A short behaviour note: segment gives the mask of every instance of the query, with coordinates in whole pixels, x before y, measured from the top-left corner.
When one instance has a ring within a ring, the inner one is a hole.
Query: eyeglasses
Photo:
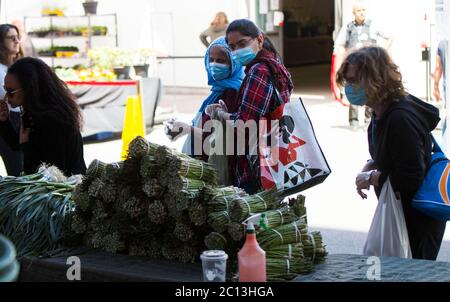
[[[6,92],[6,96],[11,97],[12,97],[18,92],[22,90],[21,88],[17,89],[13,90],[15,89],[12,89],[4,87],[4,89]]]
[[[10,39],[8,40],[15,41],[15,40],[19,41],[21,40],[21,36],[19,35],[14,35],[12,36],[6,36],[5,39]]]

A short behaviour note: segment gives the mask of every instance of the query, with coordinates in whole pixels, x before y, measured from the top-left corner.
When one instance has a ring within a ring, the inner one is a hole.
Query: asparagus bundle
[[[121,237],[119,233],[115,232],[111,233],[94,232],[86,236],[85,245],[92,248],[97,249],[102,249],[106,251],[114,253],[122,251],[126,249],[126,244]]]
[[[230,222],[227,227],[228,233],[230,236],[234,241],[238,241],[242,240],[245,236],[245,227],[243,224],[234,222]]]
[[[161,201],[157,200],[156,200],[148,206],[148,216],[151,222],[158,224],[163,224],[167,219],[167,215],[168,217],[167,211],[164,205]]]
[[[168,166],[170,165],[170,161],[179,158],[186,160],[191,160],[191,158],[187,155],[179,152],[173,149],[169,148],[165,146],[158,146],[154,154],[155,159],[157,163],[161,166]],[[178,172],[176,171],[172,171],[171,174],[175,174]]]
[[[298,220],[291,223],[280,226],[276,228],[266,230],[256,235],[260,246],[264,249],[268,249],[280,245],[282,245],[301,242],[307,238],[308,231],[307,226],[304,221]]]
[[[181,246],[177,252],[176,258],[179,262],[186,263],[194,263],[197,257],[198,257],[199,251],[194,247],[186,244],[182,246]]]
[[[174,236],[179,240],[183,242],[187,242],[193,238],[195,234],[193,230],[188,224],[180,222],[177,222],[175,226],[175,228],[173,232]]]
[[[153,237],[149,238],[137,238],[131,242],[130,241],[129,250],[129,255],[134,256],[144,256],[149,257],[154,259],[158,259],[162,257],[162,253],[161,250],[162,246],[160,242],[157,240],[153,240],[154,238]]]
[[[83,211],[87,211],[90,207],[91,201],[87,190],[86,192],[82,184],[81,185],[77,185],[74,189],[73,194],[73,199],[78,209],[82,210]]]
[[[138,136],[130,142],[128,152],[128,156],[126,156],[130,159],[140,159],[147,155],[154,155],[159,145],[149,142],[142,137]]]
[[[189,217],[191,222],[196,226],[201,226],[205,224],[206,223],[207,217],[206,210],[201,202],[197,201],[192,201],[194,202],[191,202],[188,208]]]
[[[113,233],[106,233],[102,240],[102,247],[105,251],[114,253],[118,252],[123,251],[126,249],[126,243],[117,231]]]
[[[194,190],[183,190],[174,196],[174,197],[176,201],[177,210],[180,211],[187,210],[192,203],[197,202],[200,200],[200,193],[201,191],[197,189],[192,189]]]
[[[193,179],[202,180],[208,183],[215,184],[217,183],[217,171],[212,165],[197,159],[188,156],[175,150],[162,146],[160,146],[157,151],[155,157],[156,162],[161,166],[167,167],[163,172],[165,178],[169,178],[176,175]]]
[[[249,195],[243,189],[236,187],[232,186],[222,187],[207,186],[204,190],[205,198],[208,199],[212,199],[216,197],[225,196],[232,196],[237,195],[244,196]]]
[[[75,214],[71,215],[71,229],[77,234],[83,234],[87,232],[89,227],[89,221],[83,217],[79,214]]]
[[[106,164],[96,159],[88,166],[85,177],[88,181],[99,178],[102,176],[102,172],[103,173],[106,166]]]
[[[212,232],[206,236],[204,240],[204,242],[206,246],[209,250],[225,250],[228,241],[227,238],[223,235],[217,232]]]
[[[291,208],[298,217],[302,217],[304,216],[306,217],[307,212],[306,214],[305,200],[305,196],[301,195],[299,195],[294,199],[289,199],[288,203],[290,208]]]
[[[301,258],[295,259],[268,258],[266,259],[266,272],[268,281],[281,281],[290,280],[294,278],[299,274],[310,274],[313,270],[313,263],[308,259]]]
[[[213,228],[216,232],[222,233],[226,231],[229,223],[231,222],[231,220],[229,212],[225,211],[220,211],[222,212],[213,212],[208,214],[207,223],[208,221],[209,226]]]
[[[107,182],[108,183],[104,183],[103,187],[101,189],[100,194],[101,198],[105,203],[109,203],[113,204],[115,202],[117,194],[117,186],[115,183],[111,183]]]
[[[160,184],[157,178],[144,178],[143,181],[142,186],[142,190],[148,197],[153,198],[157,198],[161,197],[164,192],[163,188]]]
[[[123,204],[125,204],[132,195],[133,195],[134,191],[132,187],[122,185],[118,185],[117,190],[117,195],[114,203],[114,207],[116,211],[121,212],[123,211]]]
[[[191,191],[195,190],[199,191],[203,189],[202,188],[206,186],[206,183],[204,181],[195,179],[191,179],[183,177],[173,177],[171,178],[166,180],[166,185],[169,191],[173,193],[174,192],[187,191]]]
[[[299,219],[294,213],[294,211],[285,205],[284,207],[277,209],[264,212],[253,215],[246,219],[245,222],[252,221],[255,226],[256,230],[258,233],[265,230],[269,228],[275,228],[285,224],[287,224]]]
[[[183,212],[179,210],[178,210],[176,197],[167,193],[164,197],[164,199],[162,200],[165,206],[170,217],[176,220],[180,220],[183,215]]]
[[[238,197],[232,201],[231,206],[230,215],[232,220],[236,222],[241,222],[248,217],[251,213],[257,213],[269,210],[275,208],[280,205],[278,192],[274,189],[268,191],[264,191],[256,194],[245,197]]]
[[[132,197],[128,198],[126,202],[122,204],[122,211],[128,214],[130,218],[135,218],[141,216],[142,216],[148,213],[148,201],[144,200],[141,198],[137,196],[130,196]]]
[[[179,175],[183,177],[194,179],[203,180],[208,183],[215,184],[217,183],[217,170],[214,169],[213,166],[203,161],[188,157],[189,158],[183,158],[174,156],[170,156],[168,160],[168,171],[175,172]]]
[[[104,182],[116,182],[121,176],[123,171],[124,163],[125,162],[117,162],[115,163],[107,164],[104,169],[102,175]]]
[[[208,186],[204,190],[204,196],[208,206],[208,211],[211,212],[225,211],[229,211],[231,207],[231,202],[236,198],[250,196],[243,190],[235,187],[229,186],[231,187],[216,188]]]
[[[140,163],[140,174],[142,178],[147,179],[154,178],[157,176],[158,172],[158,164],[155,159],[154,156],[149,155],[145,155],[142,159]]]
[[[270,248],[264,252],[266,252],[266,257],[268,258],[293,259],[297,259],[304,258],[305,256],[303,251],[303,247],[301,243],[294,243],[296,244],[292,244],[282,245]]]
[[[112,212],[112,211],[111,207],[107,206],[99,199],[94,199],[92,205],[92,214],[96,219],[103,220],[111,216]]]
[[[315,263],[320,263],[324,261],[328,253],[327,252],[324,245],[323,244],[322,236],[320,232],[311,232],[303,241],[303,247],[305,256]]]
[[[96,178],[98,179],[93,180],[89,187],[88,192],[89,196],[92,198],[101,198],[101,192],[103,188],[104,184],[102,180],[100,178]]]
[[[123,163],[122,172],[120,178],[116,180],[116,184],[119,185],[134,187],[139,183],[141,182],[141,178],[140,171],[141,160],[139,159],[126,159]]]

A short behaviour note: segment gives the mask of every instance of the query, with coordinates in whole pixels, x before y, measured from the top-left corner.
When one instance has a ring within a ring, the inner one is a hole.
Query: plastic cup
[[[202,261],[203,275],[203,282],[226,282],[226,263],[228,256],[224,251],[218,250],[209,250],[204,252],[200,257]]]

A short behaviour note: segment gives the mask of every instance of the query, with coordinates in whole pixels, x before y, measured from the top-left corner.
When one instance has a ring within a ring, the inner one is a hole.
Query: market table
[[[380,258],[380,282],[450,282],[450,263],[425,260],[391,258]],[[315,272],[306,276],[299,276],[293,281],[300,282],[365,282],[370,281],[366,275],[375,262],[369,261],[367,256],[357,255],[337,255],[329,255],[326,262],[315,267]]]
[[[153,126],[154,122],[154,115],[160,99],[162,86],[160,78],[145,78],[138,80],[104,81],[87,81],[83,82],[71,81],[66,82],[71,91],[75,96],[82,111],[84,123],[82,137],[87,137],[102,133],[111,133],[113,134],[122,132],[127,100],[128,96],[138,95],[141,97],[145,124],[148,128]]]
[[[160,260],[154,260],[146,258],[100,252],[91,252],[79,255],[81,262],[81,275],[82,281],[103,281],[110,282],[115,281],[119,282],[124,281],[138,282],[143,281],[194,282],[202,282],[201,264],[183,264]],[[381,258],[380,269],[382,282],[439,282],[443,281],[450,282],[450,263],[419,260],[388,258]],[[367,272],[372,264],[367,264],[368,257],[359,255],[335,254],[337,255],[329,255],[325,263],[316,266],[314,272],[308,275],[298,277],[292,281],[299,282],[368,282]],[[66,264],[67,257],[39,259],[27,257],[21,261],[21,272],[19,280],[23,282],[34,281],[67,281],[66,273],[70,265]]]
[[[164,260],[157,260],[141,257],[135,257],[119,254],[114,254],[103,252],[91,252],[78,255],[81,263],[81,281],[88,282],[177,282],[202,282],[202,270],[200,264],[186,264],[176,263]],[[70,265],[66,264],[68,256],[66,257],[49,258],[37,259],[39,258],[25,257],[21,262],[21,271],[19,277],[19,282],[59,282],[68,281],[66,275],[68,269]]]

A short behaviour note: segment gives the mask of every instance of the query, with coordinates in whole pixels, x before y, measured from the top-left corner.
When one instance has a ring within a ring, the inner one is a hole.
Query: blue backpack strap
[[[433,153],[443,153],[442,149],[441,148],[437,142],[432,134],[430,134],[430,135],[432,139],[433,144],[433,148],[432,149]]]

